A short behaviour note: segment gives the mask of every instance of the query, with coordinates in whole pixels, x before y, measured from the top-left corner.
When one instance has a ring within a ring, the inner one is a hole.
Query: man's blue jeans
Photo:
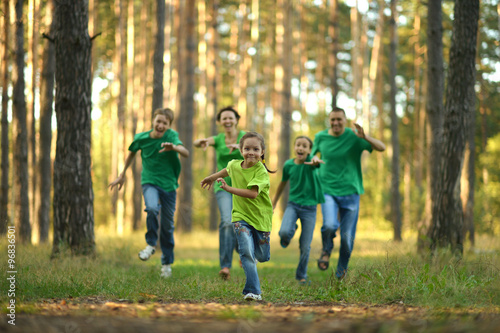
[[[215,193],[221,218],[219,228],[219,249],[220,267],[222,268],[226,267],[231,269],[233,256],[233,252],[237,247],[236,237],[231,219],[232,209],[232,194],[222,190]]]
[[[161,263],[164,265],[172,264],[174,261],[174,215],[176,204],[176,191],[166,192],[159,187],[151,184],[142,185],[144,201],[146,206],[145,210],[147,213],[147,221],[146,219],[147,231],[145,236],[147,245],[155,247],[159,237],[160,241],[160,247],[162,251]],[[158,235],[158,230],[160,227],[160,232]],[[161,221],[158,218],[159,213]]]
[[[243,294],[253,293],[254,294],[261,295],[260,283],[257,270],[257,261],[262,262],[270,261],[270,232],[264,232],[256,230],[255,228],[244,221],[239,221],[233,223],[238,243],[238,250],[246,278],[245,286],[243,290]]]
[[[342,278],[345,274],[347,270],[348,264],[353,248],[359,212],[359,202],[360,198],[359,194],[355,194],[343,196],[332,196],[328,194],[324,194],[325,199],[325,203],[321,204],[323,216],[323,225],[321,229],[323,247],[323,251],[330,255],[333,249],[333,239],[336,235],[336,231],[340,227],[341,244],[340,245],[339,258],[336,273],[336,278]]]
[[[299,263],[296,272],[296,279],[298,280],[307,279],[307,268],[310,251],[310,246],[313,236],[316,220],[316,212],[317,206],[315,205],[310,206],[300,205],[289,201],[284,213],[281,226],[279,233],[281,240],[281,245],[286,248],[294,236],[297,227],[296,220],[300,219],[302,230],[299,241],[300,255]]]

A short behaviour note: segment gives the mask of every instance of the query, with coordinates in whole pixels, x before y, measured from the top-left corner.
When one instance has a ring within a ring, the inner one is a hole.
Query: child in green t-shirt
[[[273,212],[272,205],[269,195],[270,184],[268,172],[274,173],[268,170],[264,160],[265,146],[264,139],[260,134],[253,132],[248,132],[240,139],[240,151],[244,160],[233,160],[229,162],[226,168],[201,180],[201,187],[210,189],[215,181],[219,182],[224,190],[234,195],[233,200],[232,220],[238,243],[238,250],[246,278],[246,282],[243,292],[245,300],[262,300],[259,277],[257,271],[256,260],[263,262],[270,260],[270,233],[272,226],[272,216]],[[233,186],[228,185],[223,178],[230,176]]]
[[[184,157],[188,157],[189,153],[180,140],[177,132],[170,128],[175,115],[171,109],[156,109],[153,116],[153,128],[148,131],[136,134],[133,141],[129,147],[129,154],[126,159],[123,171],[108,187],[113,188],[117,185],[119,191],[125,182],[125,172],[132,162],[138,150],[141,150],[142,166],[141,181],[147,216],[146,248],[139,252],[139,258],[144,261],[149,259],[151,255],[155,253],[155,249],[159,237],[162,251],[161,264],[162,262],[161,276],[167,278],[172,274],[171,265],[174,260],[174,239],[173,235],[174,229],[174,214],[176,203],[176,192],[181,166],[178,154]],[[161,211],[161,222],[157,217]],[[161,232],[158,238],[158,228]]]
[[[283,217],[281,227],[279,233],[281,247],[286,248],[295,234],[297,227],[296,220],[300,219],[302,229],[299,241],[300,253],[300,257],[295,277],[301,284],[308,284],[307,269],[310,251],[310,246],[313,236],[316,220],[317,203],[324,203],[324,197],[319,178],[317,164],[312,164],[310,155],[313,143],[311,139],[305,136],[300,136],[296,138],[294,148],[296,157],[288,160],[284,163],[283,170],[282,180],[278,187],[273,200],[273,209],[274,209],[288,181],[290,182],[289,199]]]

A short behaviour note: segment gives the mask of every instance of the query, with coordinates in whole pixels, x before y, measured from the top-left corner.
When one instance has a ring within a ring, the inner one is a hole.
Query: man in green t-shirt
[[[349,261],[353,248],[359,211],[359,198],[364,192],[361,165],[361,155],[364,150],[371,152],[372,150],[385,151],[385,146],[382,142],[367,135],[361,126],[355,123],[355,130],[345,127],[347,122],[344,109],[336,108],[329,114],[330,128],[316,134],[312,151],[313,157],[311,161],[314,164],[325,163],[320,165],[319,173],[326,202],[322,204],[323,224],[321,229],[322,237],[322,253],[318,263],[319,269],[326,270],[329,265],[329,260],[333,246],[333,239],[336,235],[336,231],[340,226],[341,243],[339,253],[339,258],[336,273],[337,279],[342,279],[346,274]],[[319,151],[321,159],[316,155]]]
[[[129,147],[129,154],[126,159],[123,172],[108,186],[112,188],[118,186],[119,191],[125,182],[125,172],[131,164],[137,152],[141,150],[142,165],[141,182],[147,215],[147,232],[145,236],[147,245],[145,249],[139,252],[139,258],[144,261],[149,259],[155,252],[155,248],[159,239],[162,252],[161,263],[161,277],[168,278],[172,273],[171,265],[174,260],[174,239],[173,235],[174,229],[174,214],[176,202],[176,190],[179,186],[178,181],[181,169],[181,165],[178,155],[189,157],[189,152],[183,145],[177,132],[170,128],[175,115],[171,109],[156,109],[153,116],[153,128],[148,131],[136,134],[133,141]],[[157,219],[159,214],[161,219]]]

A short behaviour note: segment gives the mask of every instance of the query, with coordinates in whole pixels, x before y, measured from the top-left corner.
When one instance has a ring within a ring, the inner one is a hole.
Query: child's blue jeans
[[[261,295],[260,283],[257,271],[257,261],[262,262],[270,261],[270,232],[265,232],[257,230],[246,222],[244,220],[233,223],[238,243],[238,249],[243,268],[246,276],[246,282],[243,290],[243,294],[254,293],[252,294]]]
[[[312,242],[316,219],[316,215],[317,205],[300,205],[289,201],[283,216],[281,227],[279,233],[282,247],[287,247],[291,240],[295,234],[297,226],[296,221],[300,219],[302,231],[299,239],[300,257],[298,266],[296,272],[296,279],[298,280],[307,279],[307,267],[309,259],[311,240]]]
[[[231,194],[223,190],[215,193],[221,218],[219,228],[219,251],[220,267],[222,268],[226,267],[231,269],[233,257],[233,251],[236,249],[237,245],[236,237],[231,219],[232,207],[232,194]]]
[[[150,184],[143,184],[142,186],[144,199],[146,207],[147,217],[146,223],[147,225],[147,231],[145,236],[147,245],[155,247],[158,241],[158,237],[160,240],[160,247],[162,251],[161,261],[162,265],[172,264],[174,260],[174,215],[176,204],[176,191],[167,192],[157,186]],[[158,230],[160,227],[160,232],[158,235]],[[158,218],[159,213],[161,221]]]

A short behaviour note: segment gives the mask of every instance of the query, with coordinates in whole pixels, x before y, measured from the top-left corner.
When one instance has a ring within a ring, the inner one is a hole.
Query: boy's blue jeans
[[[231,219],[232,207],[232,194],[225,191],[219,191],[215,193],[221,218],[219,228],[219,251],[220,267],[222,268],[226,267],[231,269],[233,256],[233,252],[237,247],[236,237]]]
[[[167,192],[157,186],[149,184],[142,185],[144,201],[146,206],[147,218],[146,222],[147,226],[147,231],[145,236],[147,244],[154,247],[157,243],[159,237],[160,240],[160,247],[162,251],[161,261],[162,265],[172,264],[174,261],[174,214],[176,206],[176,191]],[[158,216],[160,214],[161,221],[159,221]],[[158,235],[158,230],[160,227],[160,232]]]
[[[333,239],[336,235],[336,231],[340,226],[341,245],[340,243],[339,258],[336,273],[336,278],[342,278],[345,274],[347,270],[349,260],[353,249],[359,212],[359,202],[360,198],[359,194],[355,194],[343,196],[334,196],[324,193],[325,203],[321,204],[323,216],[323,225],[321,229],[322,236],[323,250],[330,255],[333,249]],[[340,222],[338,218],[340,216]]]
[[[261,295],[260,283],[257,271],[257,261],[262,262],[270,261],[270,232],[264,232],[256,230],[255,228],[244,221],[239,221],[233,223],[238,243],[238,249],[243,268],[246,276],[246,282],[243,290],[243,294],[253,293],[253,294]]]
[[[289,201],[284,213],[281,226],[279,233],[281,240],[281,245],[286,248],[294,236],[297,227],[296,220],[300,219],[302,231],[299,239],[300,257],[298,266],[296,272],[296,280],[307,279],[307,267],[309,258],[311,241],[312,241],[316,220],[316,205],[308,206],[310,205],[300,205]]]

